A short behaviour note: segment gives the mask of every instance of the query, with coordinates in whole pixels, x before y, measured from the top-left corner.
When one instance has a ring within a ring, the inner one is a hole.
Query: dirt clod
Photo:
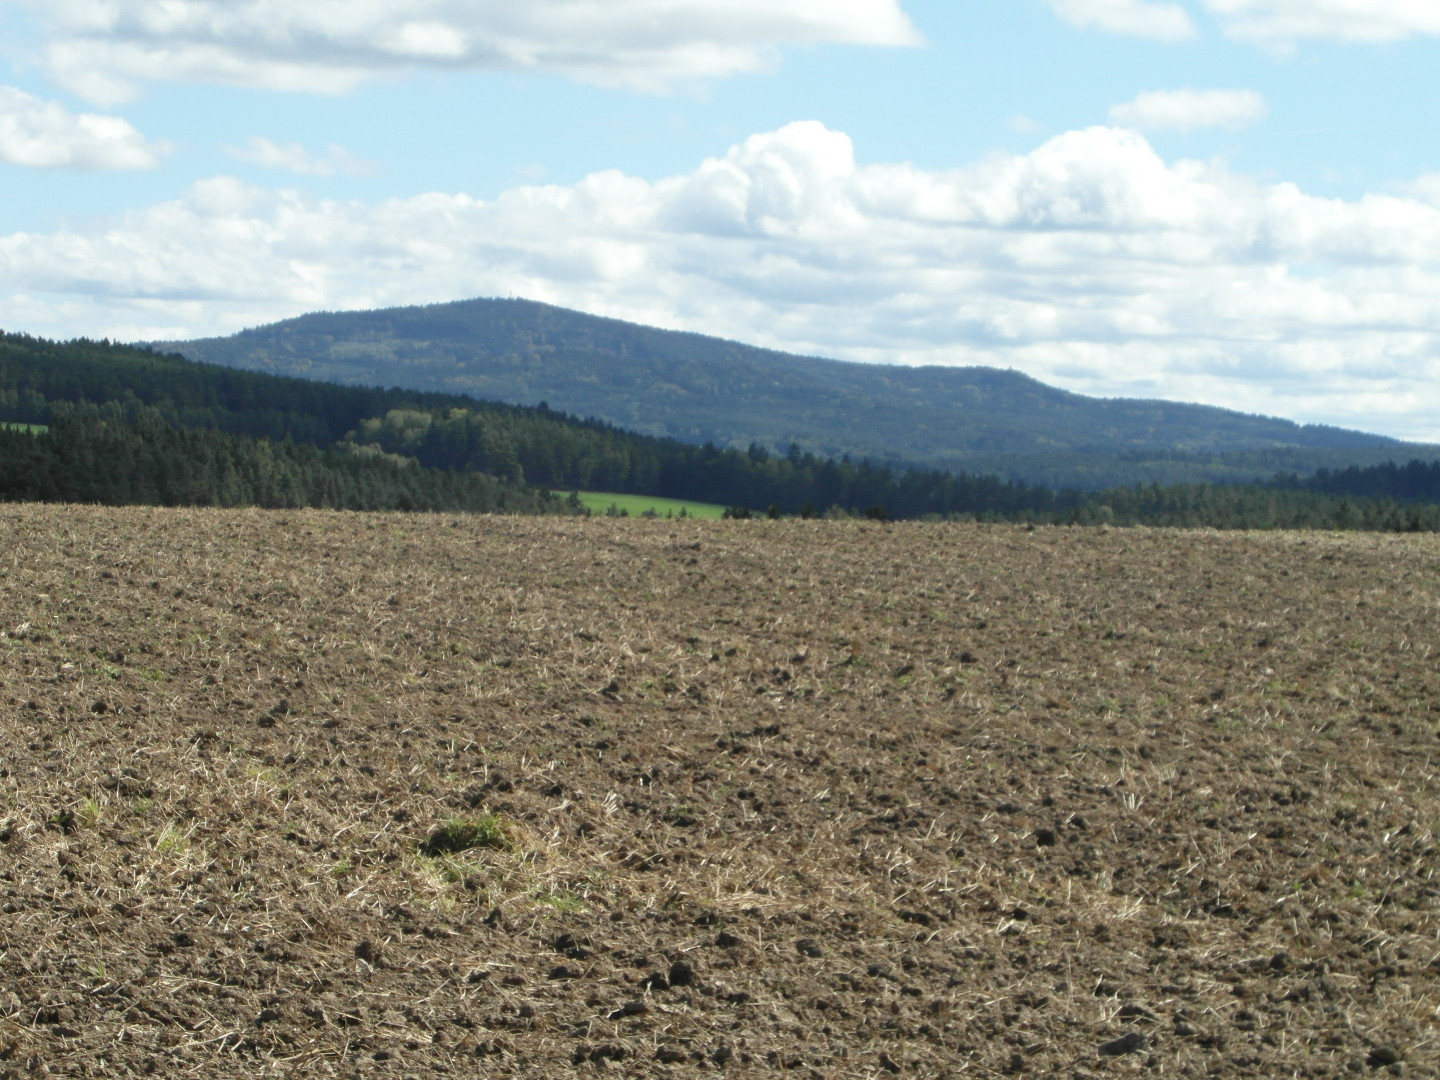
[[[1143,1050],[1147,1047],[1148,1041],[1145,1035],[1137,1031],[1132,1031],[1113,1040],[1101,1044],[1098,1048],[1098,1053],[1102,1056],[1112,1057],[1126,1055]]]

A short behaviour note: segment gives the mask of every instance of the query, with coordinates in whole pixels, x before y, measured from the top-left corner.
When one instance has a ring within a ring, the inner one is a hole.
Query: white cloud
[[[1422,176],[1411,182],[1399,186],[1400,192],[1440,208],[1440,173],[1431,173]]]
[[[1282,45],[1306,38],[1314,38],[1373,43],[1398,40],[1415,36],[1440,35],[1440,4],[1433,0],[1203,0],[1204,6],[1221,17],[1227,34],[1237,38]]]
[[[1414,37],[1440,35],[1440,3],[1435,0],[1199,0],[1202,6],[1217,17],[1226,36],[1284,49],[1303,39],[1324,39],[1362,43],[1381,43]],[[1180,3],[1163,0],[1046,0],[1064,20],[1083,28],[1095,28],[1123,34],[1177,42],[1195,36],[1197,30],[1189,14]]]
[[[340,174],[358,175],[375,171],[376,165],[357,158],[339,144],[328,145],[323,155],[317,155],[295,142],[281,144],[260,136],[252,136],[243,147],[222,146],[225,153],[237,160],[267,168],[278,169],[304,175],[324,177]]]
[[[183,197],[86,230],[0,236],[0,324],[51,334],[161,339],[224,332],[316,309],[366,308],[483,295],[520,295],[622,318],[727,336],[796,351],[866,360],[1009,366],[1087,393],[1170,397],[1440,439],[1432,403],[1440,397],[1440,209],[1433,182],[1352,201],[1316,198],[1292,184],[1263,184],[1213,163],[1165,160],[1135,131],[1103,127],[1063,134],[1022,155],[1002,155],[950,171],[858,162],[849,137],[809,121],[755,136],[684,174],[654,182],[611,171],[568,185],[521,186],[489,201],[438,192],[374,204],[316,200],[220,178],[197,185]]]
[[[1186,10],[1178,3],[1149,0],[1046,0],[1065,21],[1082,28],[1092,27],[1117,33],[1169,41],[1179,41],[1194,37],[1196,30]]]
[[[1243,128],[1258,121],[1266,115],[1267,105],[1261,94],[1245,90],[1216,90],[1202,91],[1186,88],[1177,90],[1144,92],[1130,102],[1113,107],[1109,114],[1114,123],[1140,130],[1171,130],[1186,131],[1202,127]]]
[[[118,117],[86,113],[74,114],[58,103],[45,101],[15,88],[0,86],[0,162],[39,168],[72,168],[98,170],[133,170],[154,168],[168,148],[165,144],[149,142],[128,122]]]
[[[304,3],[251,0],[24,0],[55,34],[46,54],[50,69],[63,84],[97,102],[123,101],[148,80],[203,81],[329,93],[345,91],[362,81],[426,66],[448,69],[539,70],[556,72],[597,84],[657,91],[699,80],[758,70],[774,63],[778,46],[823,43],[914,45],[920,38],[896,0],[603,0],[413,0],[400,4],[368,0],[314,0]]]

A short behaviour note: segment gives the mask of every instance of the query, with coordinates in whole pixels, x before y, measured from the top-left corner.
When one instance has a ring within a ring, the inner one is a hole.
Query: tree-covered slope
[[[1010,370],[860,364],[791,355],[695,334],[660,330],[522,300],[479,299],[380,311],[313,314],[221,338],[169,344],[190,358],[236,367],[355,384],[401,386],[523,404],[545,403],[571,414],[596,417],[629,430],[739,448],[755,443],[778,449],[794,443],[823,457],[849,456],[955,470],[994,472],[1054,484],[1099,487],[1118,482],[1245,479],[1273,475],[1275,450],[1291,451],[1280,467],[1297,470],[1377,463],[1413,448],[1379,436],[1199,406],[1160,401],[1095,399],[1059,390]]]
[[[109,505],[201,506],[511,513],[558,513],[570,508],[543,490],[481,472],[465,473],[422,467],[410,460],[341,443],[328,450],[286,439],[279,442],[204,428],[188,429],[171,426],[156,409],[142,406],[121,409],[113,404],[57,408],[51,424],[39,432],[0,428],[0,501],[91,503]]]
[[[347,432],[371,416],[399,406],[445,408],[461,400],[421,394],[334,386],[197,364],[179,356],[86,340],[60,343],[18,334],[0,333],[0,501],[62,501],[124,505],[319,507],[364,510],[437,510],[483,512],[558,512],[566,509],[543,488],[526,485],[517,470],[471,471],[425,467],[412,459],[344,439]]]
[[[624,432],[599,421],[583,421],[551,410],[477,401],[463,396],[345,386],[225,368],[147,349],[85,340],[62,343],[0,332],[0,423],[49,425],[98,408],[98,427],[69,425],[41,436],[15,431],[0,446],[0,499],[54,498],[109,502],[150,501],[213,504],[271,503],[269,482],[237,496],[228,478],[252,467],[235,464],[235,455],[268,462],[275,454],[252,444],[260,439],[339,452],[340,458],[284,449],[296,469],[316,479],[301,486],[324,497],[296,505],[391,506],[478,508],[487,496],[469,494],[459,504],[426,494],[417,485],[424,471],[491,477],[515,490],[507,503],[521,507],[520,487],[588,489],[692,499],[787,512],[880,509],[893,516],[1014,513],[1053,507],[1056,497],[1050,490],[979,477],[821,459],[798,451],[776,456],[757,446],[743,451]],[[420,471],[400,474],[405,484],[381,483],[378,497],[361,503],[324,494],[354,486],[334,470],[379,480],[396,462],[413,463]],[[103,448],[77,455],[70,447],[80,439]],[[196,474],[185,457],[210,463]],[[452,486],[431,478],[442,495]],[[177,432],[203,433],[187,442]],[[89,479],[92,472],[107,478],[97,485]],[[171,482],[194,473],[203,479]]]
[[[1276,477],[1268,484],[1133,486],[1088,492],[1021,483],[988,476],[822,458],[793,445],[782,455],[755,444],[743,451],[626,432],[597,420],[581,421],[555,411],[477,401],[459,396],[338,386],[196,363],[175,355],[83,340],[64,344],[0,333],[0,500],[492,511],[579,511],[579,502],[554,500],[548,489],[593,489],[724,503],[745,517],[753,509],[776,515],[829,513],[1073,523],[1153,524],[1234,528],[1302,527],[1425,530],[1440,529],[1440,465],[1420,463]]]

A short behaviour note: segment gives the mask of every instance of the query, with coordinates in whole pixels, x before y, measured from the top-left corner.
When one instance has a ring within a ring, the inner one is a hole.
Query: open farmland
[[[1,506],[0,601],[0,1075],[392,1077],[778,1075],[825,1078],[1036,1075],[1268,1077],[1440,1072],[1440,883],[1436,883],[1440,733],[1440,538],[836,523],[528,519]]]
[[[593,514],[603,515],[612,510],[618,515],[622,511],[628,516],[643,516],[648,513],[658,517],[676,517],[682,514],[687,517],[717,520],[722,518],[726,509],[722,505],[685,500],[633,495],[579,491],[577,495],[582,505]],[[557,490],[551,493],[562,499],[567,498],[570,493],[563,490]]]

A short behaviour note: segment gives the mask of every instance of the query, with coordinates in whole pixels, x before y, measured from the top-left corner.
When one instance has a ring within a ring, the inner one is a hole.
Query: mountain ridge
[[[359,385],[391,385],[528,405],[544,402],[572,415],[592,417],[641,433],[738,448],[754,443],[783,451],[792,443],[815,454],[959,471],[993,471],[1029,480],[1098,486],[1119,481],[1246,478],[1376,461],[1425,447],[1378,435],[1201,405],[1152,399],[1094,398],[1053,387],[1020,372],[987,367],[897,366],[802,356],[687,331],[664,330],[521,299],[476,299],[356,312],[316,312],[220,338],[154,343],[194,359],[239,368]],[[1099,470],[1090,484],[1081,479],[1086,468]]]
[[[582,511],[581,490],[719,502],[735,517],[766,516],[911,518],[1228,528],[1307,528],[1440,531],[1440,460],[1317,471],[1313,476],[1279,475],[1266,482],[1224,485],[1201,483],[1120,486],[1088,492],[977,475],[820,459],[793,446],[782,455],[757,447],[721,448],[638,434],[550,409],[401,389],[359,388],[205,364],[175,354],[83,339],[64,344],[0,331],[0,501],[134,502],[169,505],[244,505],[487,512]]]

